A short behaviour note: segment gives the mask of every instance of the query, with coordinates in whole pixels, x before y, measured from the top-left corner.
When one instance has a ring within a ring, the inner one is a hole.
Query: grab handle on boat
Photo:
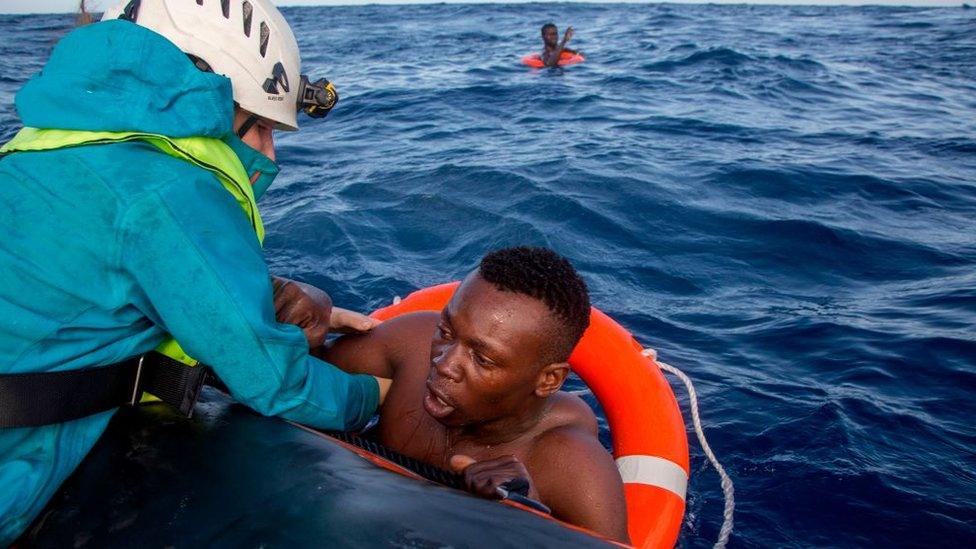
[[[501,499],[506,499],[520,504],[540,512],[551,515],[551,509],[544,504],[527,496],[529,485],[528,481],[522,478],[516,478],[494,488]]]

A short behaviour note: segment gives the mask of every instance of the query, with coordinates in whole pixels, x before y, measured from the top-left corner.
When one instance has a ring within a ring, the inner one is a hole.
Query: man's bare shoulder
[[[572,523],[586,527],[620,541],[627,541],[626,518],[626,506],[623,493],[623,485],[612,456],[600,443],[595,415],[586,403],[576,395],[558,393],[563,396],[553,408],[556,421],[537,436],[529,454],[529,468],[543,501],[553,509],[554,514]]]
[[[381,323],[365,334],[352,334],[341,337],[323,347],[312,352],[315,356],[335,364],[346,371],[356,373],[366,373],[382,377],[392,377],[401,365],[409,362],[418,354],[429,348],[431,335],[436,328],[439,316],[432,312],[418,312],[399,316]]]
[[[540,436],[544,436],[551,431],[558,431],[564,429],[578,429],[595,437],[598,433],[598,425],[596,417],[592,409],[577,395],[564,391],[560,391],[551,396],[551,406]]]
[[[395,365],[400,366],[413,363],[415,358],[429,349],[431,338],[440,318],[437,312],[423,311],[401,315],[382,323],[374,329],[382,340],[389,356]]]
[[[540,431],[534,438],[529,449],[528,458],[534,469],[548,471],[543,477],[555,474],[555,477],[595,466],[601,467],[612,461],[612,457],[599,442],[596,416],[587,404],[578,396],[560,391],[550,398],[556,398]]]
[[[383,322],[374,328],[368,337],[383,347],[388,358],[396,364],[407,362],[420,351],[429,348],[431,337],[439,320],[439,313],[425,311],[404,314]]]
[[[403,314],[383,322],[374,328],[372,332],[381,337],[388,339],[410,339],[422,333],[428,338],[433,328],[435,328],[438,322],[439,316],[438,312],[428,311],[420,311]]]
[[[603,461],[609,455],[599,442],[597,420],[593,411],[579,396],[565,392],[559,392],[552,397],[554,401],[542,428],[533,441],[530,453],[532,461],[545,463],[552,466],[560,462],[570,465],[586,455],[598,461]]]

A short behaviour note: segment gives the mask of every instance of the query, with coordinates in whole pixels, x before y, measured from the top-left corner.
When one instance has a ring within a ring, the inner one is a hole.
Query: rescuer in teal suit
[[[85,375],[121,364],[135,372],[135,390],[144,376],[142,357],[157,347],[186,364],[208,364],[237,400],[266,415],[280,416],[323,429],[356,429],[372,416],[389,382],[367,375],[349,375],[308,354],[310,341],[298,326],[277,322],[271,279],[260,248],[264,231],[255,202],[277,173],[272,130],[297,130],[297,111],[323,117],[338,98],[328,81],[310,82],[300,72],[298,48],[288,24],[269,0],[200,3],[183,0],[130,0],[107,12],[102,22],[79,28],[62,38],[45,67],[16,95],[16,108],[25,127],[0,152],[0,415],[0,547],[14,541],[93,446],[117,407],[39,419],[26,412],[49,413],[36,403],[71,400],[47,394],[69,374],[82,373],[72,386],[79,394],[102,389],[103,383],[87,383]],[[328,298],[312,288],[299,298],[322,307],[317,313],[328,318]]]

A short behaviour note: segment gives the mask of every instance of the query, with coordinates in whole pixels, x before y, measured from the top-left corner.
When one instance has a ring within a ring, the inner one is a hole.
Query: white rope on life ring
[[[680,379],[688,391],[693,425],[696,435],[705,454],[720,476],[724,499],[723,521],[718,538],[714,546],[715,549],[722,549],[726,546],[733,528],[734,498],[734,487],[730,478],[710,447],[706,439],[700,419],[697,394],[691,379],[679,369],[666,363],[658,361],[654,349],[647,348],[641,353],[655,361],[662,370],[674,375]]]

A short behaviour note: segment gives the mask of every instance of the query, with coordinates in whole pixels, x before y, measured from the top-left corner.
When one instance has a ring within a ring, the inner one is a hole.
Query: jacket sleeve
[[[119,268],[129,273],[133,286],[120,290],[144,295],[143,313],[155,324],[171,334],[191,356],[212,367],[237,400],[265,415],[279,416],[323,429],[355,429],[364,425],[378,406],[378,386],[371,376],[346,374],[332,365],[310,356],[303,332],[296,326],[276,323],[269,274],[254,231],[233,198],[208,174],[202,173],[195,178],[157,187],[132,204],[120,221]]]

